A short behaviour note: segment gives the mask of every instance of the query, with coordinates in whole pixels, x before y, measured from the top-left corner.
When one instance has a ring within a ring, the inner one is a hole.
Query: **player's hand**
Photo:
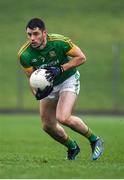
[[[46,75],[47,80],[51,82],[52,81],[59,75],[62,74],[62,73],[64,70],[62,66],[59,66],[55,67],[51,67],[47,68]]]
[[[50,94],[53,89],[53,86],[48,86],[43,90],[41,91],[38,87],[38,91],[37,89],[35,96],[37,100],[40,100],[46,97]]]

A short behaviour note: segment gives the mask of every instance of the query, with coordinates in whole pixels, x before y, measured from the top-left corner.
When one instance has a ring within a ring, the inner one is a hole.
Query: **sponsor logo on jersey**
[[[43,68],[45,68],[58,65],[59,63],[59,59],[55,60],[57,61],[48,62],[50,63],[45,63],[41,65],[35,66],[36,69]]]

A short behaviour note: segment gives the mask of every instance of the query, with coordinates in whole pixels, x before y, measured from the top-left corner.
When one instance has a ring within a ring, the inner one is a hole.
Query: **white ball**
[[[46,76],[45,78],[46,72],[48,70],[44,69],[38,69],[36,70],[31,74],[30,79],[30,84],[32,88],[36,89],[41,88],[39,89],[43,90],[47,87],[45,86],[50,86],[51,84],[46,78]]]

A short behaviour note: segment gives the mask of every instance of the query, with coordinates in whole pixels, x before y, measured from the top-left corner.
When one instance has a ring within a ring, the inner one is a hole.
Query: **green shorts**
[[[73,92],[77,95],[79,94],[80,88],[80,74],[77,70],[76,73],[67,79],[62,83],[58,85],[53,87],[53,91],[45,98],[56,100],[58,99],[60,94],[65,91],[68,91]]]

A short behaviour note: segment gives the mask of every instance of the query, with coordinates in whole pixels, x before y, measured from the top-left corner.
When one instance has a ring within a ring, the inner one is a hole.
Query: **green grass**
[[[17,54],[18,50],[26,39],[25,27],[30,18],[35,17],[42,17],[45,21],[48,32],[63,34],[70,37],[75,44],[79,45],[82,50],[87,56],[87,63],[79,68],[81,73],[81,90],[80,97],[76,109],[112,109],[113,107],[112,85],[113,77],[113,64],[112,45],[114,42],[120,44],[120,58],[119,63],[120,67],[119,72],[119,80],[116,86],[117,90],[116,106],[119,109],[124,110],[124,85],[123,81],[124,73],[123,69],[124,65],[124,45],[124,38],[123,33],[124,25],[123,21],[124,17],[124,5],[123,0],[86,0],[62,0],[64,1],[56,0],[53,1],[49,0],[21,0],[21,4],[16,0],[0,0],[0,20],[1,24],[0,29],[1,29],[0,40],[1,40],[0,47],[0,82],[1,86],[0,101],[0,108],[14,108],[18,106],[17,96],[18,98],[20,93],[19,89],[23,91],[22,106],[25,108],[36,108],[36,102],[34,102],[28,87],[26,80],[23,80],[23,85],[19,80],[19,64],[17,58]]]
[[[88,141],[80,135],[67,128],[65,128],[69,135],[76,140],[79,144],[81,148],[81,152],[78,157],[76,161],[68,161],[64,159],[66,154],[66,148],[58,143],[54,141],[45,133],[41,129],[40,119],[38,115],[0,115],[0,178],[16,179],[21,178],[32,178],[39,179],[46,178],[50,179],[71,178],[77,179],[79,178],[83,179],[84,178],[99,179],[110,178],[114,179],[124,178],[124,150],[123,139],[124,119],[123,117],[91,116],[84,116],[85,122],[99,135],[104,139],[104,152],[100,159],[94,162],[91,160],[91,156],[90,147]]]

